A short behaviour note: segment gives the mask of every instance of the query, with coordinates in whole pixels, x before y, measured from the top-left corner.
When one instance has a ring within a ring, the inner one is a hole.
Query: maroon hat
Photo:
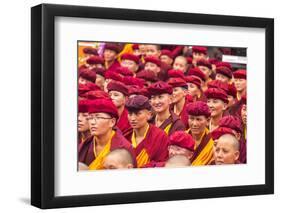
[[[206,79],[206,75],[197,67],[193,67],[195,68],[190,68],[190,70],[188,72],[188,76],[195,76],[199,77],[202,81],[205,81]]]
[[[209,68],[210,70],[212,68],[211,63],[207,60],[202,59],[198,61],[197,62],[197,66],[204,66]]]
[[[206,93],[204,93],[207,98],[207,99],[211,99],[211,98],[215,99],[219,99],[226,103],[228,103],[228,97],[225,91],[221,89],[217,88],[209,88],[204,92]]]
[[[121,67],[117,67],[115,71],[123,76],[133,76],[134,75],[133,72],[126,67],[119,66]]]
[[[89,100],[85,99],[86,100],[79,100],[78,103],[78,111],[79,113],[83,113],[88,112]]]
[[[144,109],[150,110],[151,108],[151,104],[150,106],[149,100],[148,98],[142,95],[136,95],[134,96],[129,98],[126,103],[126,107],[128,110],[129,111],[138,111]]]
[[[185,77],[183,71],[171,69],[168,71],[168,77],[171,78],[180,78],[185,79]]]
[[[186,82],[188,83],[192,83],[196,85],[200,90],[201,88],[201,79],[196,76],[189,76],[185,77]]]
[[[183,87],[187,88],[187,84],[186,81],[181,78],[170,78],[167,83],[173,87],[173,88],[176,87]]]
[[[192,49],[193,54],[194,52],[198,53],[202,53],[206,55],[207,53],[207,48],[206,47],[198,46],[193,46]]]
[[[227,94],[235,98],[237,97],[237,90],[234,84],[235,83],[230,83],[232,84],[228,84],[228,87]]]
[[[162,49],[164,50],[161,50],[161,57],[163,55],[167,55],[169,58],[173,59],[173,56],[171,51],[166,49]]]
[[[207,118],[209,118],[211,114],[210,110],[207,104],[208,103],[206,103],[202,101],[197,101],[192,103],[191,103],[187,105],[187,113],[190,115],[196,116],[200,116],[202,115],[206,117]]]
[[[167,83],[162,81],[158,81],[158,82],[152,84],[147,88],[150,95],[150,96],[154,95],[158,95],[166,93],[171,94],[172,94],[173,90],[171,86]]]
[[[108,85],[107,84],[107,88],[109,92],[112,91],[117,91],[125,95],[126,97],[128,94],[128,89],[126,85],[124,83],[116,81],[110,81]]]
[[[190,57],[185,58],[187,59],[187,63],[190,64],[192,64],[193,60],[193,59],[194,58]]]
[[[233,73],[234,78],[241,79],[246,79],[246,70],[238,70]]]
[[[208,82],[207,86],[209,87],[207,88],[218,88],[224,90],[226,93],[228,90],[228,83],[225,83],[219,80],[213,80],[209,82]]]
[[[223,66],[217,66],[216,69],[216,73],[217,73],[221,74],[229,78],[232,78],[232,73],[231,69],[227,68],[229,67]]]
[[[79,84],[78,87],[78,96],[83,96],[83,94],[88,93],[86,92],[90,91],[89,87],[84,84]]]
[[[149,81],[154,82],[158,81],[158,79],[156,75],[153,71],[149,70],[143,70],[139,72],[136,75],[137,78],[140,78],[146,80],[144,81]]]
[[[83,49],[83,53],[88,54],[94,55],[98,55],[98,53],[96,49],[91,47],[86,47]]]
[[[139,49],[139,44],[133,44],[132,47],[133,50]]]
[[[97,90],[95,91],[89,91],[85,93],[85,97],[90,100],[103,99],[110,99],[109,95],[107,95],[109,94],[101,90]]]
[[[89,81],[94,82],[95,82],[96,78],[96,74],[95,72],[88,69],[82,69],[80,70],[79,71],[79,77],[81,77]]]
[[[219,122],[219,126],[222,127],[226,127],[234,130],[239,133],[242,133],[242,127],[241,122],[239,118],[231,115],[227,115],[227,116],[222,117]]]
[[[113,80],[122,82],[123,81],[123,77],[119,74],[117,72],[111,71],[107,71],[105,74],[105,78],[108,79],[112,79]]]
[[[144,58],[145,62],[145,63],[150,62],[156,64],[159,68],[161,66],[161,62],[158,58],[151,56],[147,57]]]
[[[235,136],[235,135],[232,129],[231,128],[223,127],[219,127],[217,128],[211,132],[211,137],[212,135],[213,140],[217,140],[218,139],[223,135],[227,134],[231,134],[231,135]]]
[[[141,87],[140,87],[136,85],[129,85],[127,86],[128,88],[129,97],[131,95],[140,95],[141,93]]]
[[[106,72],[104,68],[94,68],[90,70],[95,72],[95,73],[104,77],[105,76],[105,72]]]
[[[104,65],[104,59],[101,57],[96,55],[94,56],[90,56],[92,57],[88,58],[86,62],[89,64],[100,64]]]
[[[136,85],[142,88],[144,86],[145,82],[145,80],[142,80],[144,79],[129,76],[125,76],[123,79],[123,83],[126,85]]]
[[[212,64],[216,65],[220,62],[215,58],[210,58],[209,61],[210,64]]]
[[[99,88],[95,83],[89,82],[88,82],[84,85],[88,87],[90,91],[93,91],[100,90],[100,86]]]
[[[124,53],[123,55],[122,53],[121,60],[125,60],[125,59],[133,61],[137,64],[139,63],[139,57],[133,54],[128,53]]]
[[[230,63],[226,62],[225,62],[219,61],[221,62],[217,62],[216,65],[218,67],[222,67],[220,66],[225,67],[226,67],[230,69],[232,72],[232,67]]]
[[[175,131],[174,133],[169,136],[169,145],[175,145],[182,148],[187,149],[193,152],[194,150],[195,142],[191,135],[183,131]]]
[[[121,50],[120,46],[116,44],[112,43],[106,43],[104,49],[107,49],[115,51],[117,53],[119,53]]]
[[[106,113],[117,119],[118,119],[118,111],[116,107],[110,99],[95,99],[97,100],[92,100],[89,105],[88,110],[89,113]]]

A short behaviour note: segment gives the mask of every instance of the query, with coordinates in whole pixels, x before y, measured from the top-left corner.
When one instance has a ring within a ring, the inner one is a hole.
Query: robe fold
[[[116,125],[122,133],[123,135],[124,136],[128,134],[128,132],[131,132],[132,130],[131,126],[128,120],[128,112],[126,108],[125,107]]]
[[[120,63],[116,60],[105,70],[110,71],[115,71],[119,66],[120,68]]]

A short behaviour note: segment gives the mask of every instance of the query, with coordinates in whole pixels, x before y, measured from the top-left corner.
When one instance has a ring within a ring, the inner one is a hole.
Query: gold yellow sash
[[[89,166],[89,170],[96,170],[103,169],[103,161],[106,155],[110,152],[111,144],[112,137],[115,135],[115,131],[112,131],[112,132],[110,136],[109,140],[103,149],[99,154],[98,156],[95,154],[95,158],[96,157],[93,161]],[[95,146],[95,138],[94,140],[94,154],[95,152],[96,153]]]
[[[166,127],[164,130],[164,132],[168,135],[172,125],[172,123],[167,126]]]
[[[212,138],[211,138],[207,144],[200,153],[197,157],[192,163],[192,167],[193,166],[208,165],[212,160],[213,156],[213,146],[214,142]]]

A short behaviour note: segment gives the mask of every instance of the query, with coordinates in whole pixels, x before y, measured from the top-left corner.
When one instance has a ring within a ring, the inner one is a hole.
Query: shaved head
[[[165,165],[165,167],[171,167],[169,168],[176,167],[183,167],[190,166],[191,164],[190,160],[185,156],[183,155],[174,155],[173,157],[169,158]]]
[[[104,165],[103,163],[105,169],[116,169],[129,168],[133,168],[134,162],[133,157],[129,151],[125,149],[116,149],[112,151],[105,157],[104,161]]]
[[[222,135],[218,140],[219,141],[227,141],[231,144],[235,151],[239,151],[239,146],[240,148],[239,142],[236,137],[230,134],[224,134],[226,135]]]

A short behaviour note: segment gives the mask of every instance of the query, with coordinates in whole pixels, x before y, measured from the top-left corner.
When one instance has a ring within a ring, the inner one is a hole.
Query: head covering
[[[237,97],[237,90],[234,84],[235,83],[230,83],[232,84],[228,84],[228,87],[227,94],[235,98]]]
[[[126,67],[119,66],[121,67],[117,67],[115,71],[123,76],[133,76],[134,75],[133,72]]]
[[[208,103],[206,103],[202,101],[197,101],[192,103],[191,103],[187,105],[187,113],[190,115],[196,116],[200,116],[202,115],[206,117],[207,118],[209,118],[211,114],[210,110],[207,104]]]
[[[217,128],[211,132],[211,137],[212,135],[213,140],[217,140],[218,139],[223,135],[227,134],[231,134],[231,135],[235,136],[235,135],[232,129],[225,127],[219,127]]]
[[[158,82],[152,84],[147,88],[150,95],[150,96],[154,95],[158,95],[166,93],[171,94],[172,94],[173,91],[171,86],[167,83],[162,81],[158,81]]]
[[[168,56],[169,58],[173,59],[173,56],[171,51],[166,49],[162,49],[164,50],[161,50],[161,56],[164,55]]]
[[[226,62],[223,62],[221,61],[216,63],[216,67],[226,67],[232,71],[232,67],[230,63]]]
[[[90,91],[89,87],[84,84],[79,84],[78,87],[78,96],[83,96],[83,94],[88,93],[86,92]]]
[[[97,90],[95,91],[90,91],[86,92],[84,96],[88,99],[90,100],[103,99],[110,98],[107,92],[105,92],[101,90]]]
[[[144,79],[129,76],[125,76],[123,79],[123,83],[126,85],[136,85],[142,88],[144,86],[145,80],[142,80]]]
[[[234,130],[239,133],[242,133],[242,127],[241,122],[239,118],[231,115],[227,115],[227,116],[222,117],[219,122],[219,126],[222,127],[226,127]]]
[[[197,66],[204,66],[209,68],[210,70],[212,68],[211,63],[207,60],[202,59],[198,61],[197,62]]]
[[[91,47],[86,47],[83,49],[83,53],[85,54],[98,55],[98,53],[96,49]]]
[[[104,65],[104,59],[102,57],[95,55],[93,56],[92,56],[85,61],[89,64],[100,64]]]
[[[169,145],[175,145],[182,148],[187,149],[193,152],[194,150],[195,142],[191,135],[183,131],[176,131],[170,135],[169,138]]]
[[[206,47],[198,46],[193,46],[192,48],[192,52],[195,53],[195,52],[198,53],[203,53],[205,56],[207,53],[207,48]]]
[[[110,81],[108,85],[107,84],[107,89],[109,92],[112,91],[117,91],[125,95],[126,97],[128,94],[128,89],[126,85],[124,83],[116,81]]]
[[[223,66],[217,66],[216,69],[216,73],[219,74],[223,75],[229,78],[232,78],[232,73],[231,69],[227,68],[229,67]]]
[[[246,79],[246,70],[241,70],[243,69],[239,70],[238,70],[233,73],[234,78],[241,79]]]
[[[201,88],[201,82],[200,78],[199,78],[196,76],[189,76],[185,77],[186,82],[188,83],[192,83],[196,85],[200,90]]]
[[[192,64],[193,60],[193,59],[194,58],[190,57],[185,58],[187,59],[187,63],[190,64]]]
[[[147,56],[149,57],[145,57],[144,59],[145,61],[145,65],[148,61],[149,62],[156,64],[159,68],[161,66],[161,62],[158,58],[151,56]]]
[[[103,76],[104,77],[105,76],[105,72],[106,72],[104,68],[95,68],[91,69],[93,71],[97,74]]]
[[[78,111],[79,113],[83,113],[88,112],[88,110],[89,100],[85,100],[87,99],[83,100],[79,100],[78,103]]]
[[[173,87],[173,88],[176,87],[186,87],[187,89],[187,85],[186,81],[181,78],[170,78],[167,83]]]
[[[110,99],[95,99],[97,100],[92,100],[89,105],[88,110],[89,113],[106,113],[117,119],[118,119],[118,111],[116,107]]]
[[[138,64],[139,62],[139,57],[133,54],[128,53],[124,53],[123,55],[122,53],[121,60],[126,60],[124,59],[129,60],[136,62],[134,63]]]
[[[82,69],[80,70],[79,71],[79,77],[81,77],[89,81],[94,82],[95,82],[96,78],[96,74],[95,72],[88,69]]]
[[[139,44],[133,44],[132,47],[133,50],[139,49]]]
[[[94,91],[101,90],[100,87],[98,87],[95,83],[89,82],[88,82],[84,85],[88,87],[90,91]]]
[[[144,81],[149,81],[154,82],[158,81],[158,79],[156,75],[153,71],[149,70],[142,70],[136,74],[136,77],[139,78],[146,80]]]
[[[180,78],[185,79],[185,77],[183,71],[171,69],[168,71],[168,77],[171,78]]]
[[[212,64],[216,65],[220,62],[215,58],[209,58],[209,62],[212,66]]]
[[[199,77],[202,81],[205,81],[206,79],[206,75],[197,67],[193,67],[195,68],[190,68],[188,72],[188,76],[195,76]]]
[[[121,50],[120,46],[116,44],[112,43],[106,43],[104,49],[108,49],[117,52],[115,53],[119,53]]]
[[[207,86],[209,87],[207,88],[218,88],[224,90],[226,93],[228,90],[228,83],[225,83],[219,80],[213,80],[209,82],[208,82]]]
[[[119,74],[117,72],[111,71],[107,71],[105,74],[105,78],[108,79],[112,79],[113,80],[122,82],[123,81],[123,77]]]
[[[136,95],[134,96],[129,98],[126,103],[126,107],[128,110],[129,111],[138,111],[143,109],[147,109],[150,110],[151,108],[149,101],[150,100],[146,97],[142,95]]]
[[[129,96],[132,95],[140,95],[141,93],[141,87],[140,87],[136,85],[130,85],[126,86],[128,87],[128,92]]]
[[[204,93],[208,100],[209,99],[217,99],[221,100],[226,103],[228,103],[228,97],[225,91],[221,89],[217,88],[209,88],[204,92],[206,93]]]

